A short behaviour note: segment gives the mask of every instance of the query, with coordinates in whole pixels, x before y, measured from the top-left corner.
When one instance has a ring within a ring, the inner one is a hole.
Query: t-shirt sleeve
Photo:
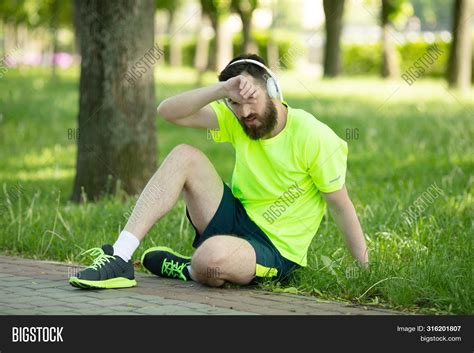
[[[210,103],[210,106],[214,111],[217,117],[219,128],[211,130],[210,131],[212,137],[215,142],[230,142],[233,146],[235,141],[234,137],[236,128],[235,124],[238,123],[232,112],[229,109],[222,100],[218,100]]]
[[[346,174],[348,149],[347,142],[338,137],[336,133],[330,129],[327,125],[321,123],[314,134],[309,139],[306,145],[306,160],[308,171],[318,189],[323,192],[332,192],[340,190],[344,186]]]

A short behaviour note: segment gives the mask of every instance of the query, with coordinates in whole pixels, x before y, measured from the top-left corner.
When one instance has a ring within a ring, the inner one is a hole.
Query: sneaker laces
[[[110,259],[114,259],[114,256],[109,255],[105,254],[105,253],[102,248],[92,248],[80,254],[84,255],[88,254],[93,257],[96,257],[91,265],[87,267],[96,270],[101,267],[106,263],[110,262]]]
[[[169,260],[164,259],[163,261],[162,268],[162,273],[166,274],[173,277],[178,277],[184,280],[187,280],[185,275],[183,273],[184,268],[189,264],[185,262],[181,263],[178,261]]]

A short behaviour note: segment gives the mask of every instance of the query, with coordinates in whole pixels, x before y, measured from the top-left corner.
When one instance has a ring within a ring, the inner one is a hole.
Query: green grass
[[[361,78],[321,81],[289,73],[280,78],[289,104],[310,111],[345,139],[347,129],[358,129],[359,138],[350,140],[347,185],[367,237],[372,264],[369,271],[359,271],[354,264],[332,219],[328,216],[324,219],[310,248],[307,268],[297,271],[287,284],[265,284],[264,289],[314,295],[321,298],[388,307],[411,312],[463,314],[473,314],[473,180],[474,150],[473,143],[473,90],[463,97],[447,91],[443,81],[418,81],[410,87],[402,81],[382,82],[375,78]],[[49,82],[49,72],[41,70],[10,70],[0,82],[0,249],[7,254],[19,254],[26,257],[86,263],[79,255],[82,250],[113,242],[126,221],[124,214],[133,206],[136,196],[122,202],[118,196],[110,196],[97,203],[73,204],[68,202],[75,170],[75,140],[68,140],[68,129],[75,128],[78,105],[78,70],[63,71],[57,84]],[[224,180],[230,181],[234,160],[232,146],[212,143],[204,131],[179,128],[158,119],[158,149],[160,161],[178,143],[189,143],[203,150],[209,157]],[[165,245],[184,253],[191,253],[192,230],[184,215],[184,204],[181,200],[174,210],[154,226],[136,254],[136,260],[148,246]],[[170,94],[192,87],[193,71],[161,69],[157,74],[157,103]],[[402,215],[433,182],[444,192],[409,225]],[[207,75],[206,82],[212,83],[216,75]]]

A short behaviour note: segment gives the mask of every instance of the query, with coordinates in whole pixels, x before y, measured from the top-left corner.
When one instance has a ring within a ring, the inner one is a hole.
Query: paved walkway
[[[114,290],[80,290],[69,285],[66,278],[79,269],[63,263],[31,260],[16,257],[0,256],[0,314],[33,315],[201,315],[257,315],[261,314],[282,315],[387,315],[396,313],[387,310],[370,308],[319,300],[315,298],[283,293],[270,293],[253,288],[227,289],[206,287],[194,282],[186,282],[164,279],[145,274],[136,274],[138,285],[134,288]]]

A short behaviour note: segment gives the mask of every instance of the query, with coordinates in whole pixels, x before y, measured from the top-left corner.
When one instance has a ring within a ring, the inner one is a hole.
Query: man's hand
[[[326,201],[339,229],[343,234],[347,245],[352,255],[364,268],[368,268],[368,252],[362,230],[353,205],[349,197],[345,185],[343,188],[335,192],[327,193],[322,193],[322,195]]]
[[[259,94],[260,88],[258,85],[254,84],[246,77],[242,75],[238,75],[229,79],[223,83],[223,88],[225,92],[226,97],[230,99],[234,102],[241,104],[248,104],[255,103],[257,98]]]

